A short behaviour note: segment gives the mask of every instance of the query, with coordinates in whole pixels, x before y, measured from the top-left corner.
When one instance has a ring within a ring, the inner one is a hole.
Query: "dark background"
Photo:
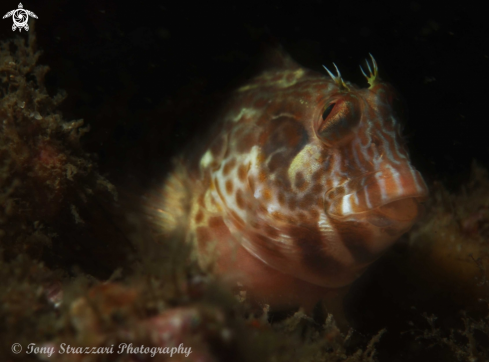
[[[261,55],[269,44],[278,42],[301,64],[318,71],[335,61],[345,79],[357,84],[367,85],[358,67],[371,52],[379,64],[381,77],[396,86],[407,102],[409,114],[405,132],[414,165],[421,171],[430,187],[436,180],[455,191],[468,178],[471,162],[475,160],[484,165],[489,165],[489,142],[487,128],[489,53],[487,38],[489,34],[485,10],[472,6],[470,2],[459,2],[453,7],[441,2],[343,1],[304,1],[286,4],[276,1],[259,4],[236,2],[227,3],[150,1],[126,3],[119,1],[95,1],[73,2],[58,0],[49,2],[25,1],[23,7],[37,14],[36,29],[39,48],[44,51],[39,63],[52,67],[46,81],[51,95],[64,88],[68,96],[61,108],[66,120],[83,118],[92,129],[83,139],[85,149],[97,155],[101,172],[117,185],[129,192],[137,194],[160,182],[172,156],[189,143],[197,142],[212,121],[214,113],[232,89],[244,82],[262,67]],[[421,306],[410,315],[411,299],[402,307],[388,312],[391,302],[384,296],[392,290],[393,283],[386,286],[366,285],[363,297],[369,305],[364,314],[364,333],[374,333],[389,323],[389,332],[383,339],[383,360],[429,360],[430,355],[422,351],[414,352],[411,342],[400,342],[394,333],[407,329],[405,321],[412,318],[423,325],[421,312],[437,313],[436,304]],[[0,21],[0,40],[13,37],[11,18]],[[4,1],[0,6],[0,14],[17,8],[17,1]],[[391,273],[396,267],[375,266],[370,275]],[[405,284],[397,283],[395,295],[405,295]],[[404,350],[410,350],[411,359],[401,357]],[[15,36],[28,37],[24,30]]]
[[[226,3],[151,1],[127,3],[116,1],[94,1],[74,2],[59,0],[46,2],[24,1],[23,6],[39,16],[36,26],[39,47],[45,52],[39,62],[51,66],[48,83],[51,94],[62,88],[69,94],[61,109],[67,120],[84,118],[92,130],[84,139],[86,149],[97,154],[102,170],[112,179],[123,183],[130,177],[140,186],[161,176],[168,158],[205,129],[212,119],[212,112],[232,89],[254,74],[263,49],[272,42],[278,42],[301,64],[322,72],[321,64],[337,63],[345,79],[358,84],[367,85],[357,66],[372,52],[379,64],[381,77],[395,85],[408,102],[409,117],[405,132],[414,163],[431,183],[437,179],[454,189],[467,178],[472,159],[487,165],[489,158],[489,142],[486,131],[487,77],[489,70],[488,28],[484,10],[473,6],[468,2],[458,2],[456,6],[436,2],[346,1],[306,1],[284,4],[276,0],[261,4],[230,2]],[[0,39],[12,38],[12,19],[0,21]],[[2,2],[3,13],[16,8],[17,2]]]

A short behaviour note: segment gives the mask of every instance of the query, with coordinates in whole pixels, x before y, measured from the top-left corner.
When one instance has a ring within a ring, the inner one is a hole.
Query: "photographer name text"
[[[57,349],[55,345],[43,346],[39,346],[34,343],[30,343],[27,347],[25,353],[28,354],[42,354],[50,357],[54,354],[133,354],[146,354],[152,357],[158,354],[166,354],[172,356],[176,354],[182,354],[188,357],[192,352],[191,347],[184,347],[183,342],[177,347],[150,347],[142,345],[134,345],[131,343],[122,343],[115,345],[100,347],[76,347],[62,342]],[[12,349],[16,354],[18,352]]]

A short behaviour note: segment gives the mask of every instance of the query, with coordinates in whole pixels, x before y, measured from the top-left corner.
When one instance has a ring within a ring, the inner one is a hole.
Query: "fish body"
[[[254,300],[268,304],[277,309],[299,306],[311,307],[321,298],[333,298],[348,286],[391,245],[414,224],[428,191],[421,175],[411,164],[400,133],[403,114],[398,95],[394,88],[378,79],[376,65],[367,78],[371,86],[363,89],[343,81],[339,75],[330,77],[304,68],[285,55],[277,54],[275,65],[234,92],[221,114],[216,127],[202,143],[199,151],[177,159],[175,169],[166,179],[157,215],[163,231],[168,235],[183,235],[187,242],[195,244],[200,263],[231,284],[243,286]]]

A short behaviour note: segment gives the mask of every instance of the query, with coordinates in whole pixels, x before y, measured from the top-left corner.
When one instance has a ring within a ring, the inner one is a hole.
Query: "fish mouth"
[[[428,189],[420,173],[416,170],[410,167],[399,169],[388,167],[383,170],[351,180],[327,192],[325,196],[325,202],[326,212],[332,217],[340,219],[352,218],[357,219],[364,219],[377,227],[385,227],[412,222],[416,219],[422,210],[421,203],[427,199]]]

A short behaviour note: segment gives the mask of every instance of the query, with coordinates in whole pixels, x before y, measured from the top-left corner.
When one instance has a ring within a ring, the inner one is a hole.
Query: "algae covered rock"
[[[410,268],[432,289],[445,293],[458,302],[469,307],[486,307],[479,300],[489,298],[489,288],[486,284],[489,271],[489,179],[487,170],[473,162],[471,176],[469,182],[457,194],[451,194],[442,185],[436,185],[433,196],[428,205],[426,220],[422,223],[410,234],[409,261]]]
[[[36,258],[40,258],[52,264],[82,264],[78,254],[84,251],[101,256],[104,252],[98,244],[110,244],[111,238],[107,237],[104,242],[100,243],[101,236],[110,222],[96,222],[104,219],[100,217],[100,203],[112,204],[117,197],[115,187],[106,179],[98,173],[94,157],[83,150],[80,139],[90,128],[83,126],[83,120],[65,121],[57,108],[66,96],[63,92],[50,96],[45,86],[45,77],[50,67],[35,64],[42,52],[36,50],[36,41],[33,28],[27,42],[20,38],[0,44],[0,120],[2,127],[0,134],[0,205],[0,244],[7,259],[24,252]],[[78,236],[84,233],[95,235],[82,241]],[[116,248],[112,248],[112,254],[120,254]]]

